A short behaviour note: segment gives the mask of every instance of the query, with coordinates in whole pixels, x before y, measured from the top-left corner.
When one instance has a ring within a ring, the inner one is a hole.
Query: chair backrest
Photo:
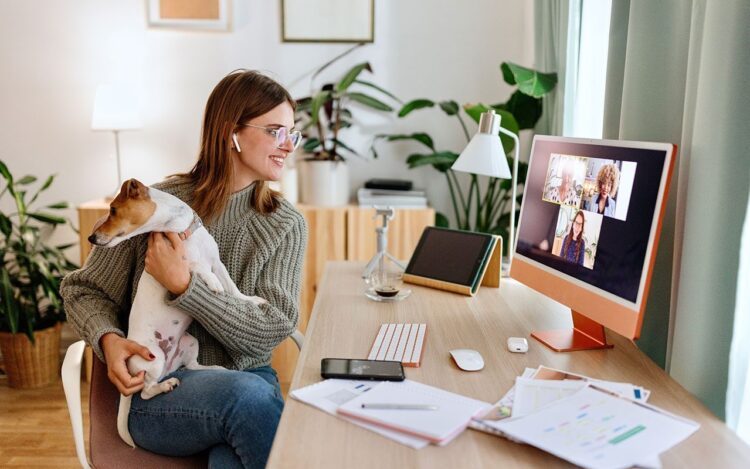
[[[160,468],[205,468],[209,465],[206,452],[190,457],[173,457],[161,456],[139,448],[133,449],[121,440],[117,432],[116,425],[117,413],[119,402],[119,393],[113,384],[108,379],[106,366],[99,359],[94,359],[92,373],[90,395],[90,460],[93,467],[98,468],[122,468],[129,467],[141,469]]]

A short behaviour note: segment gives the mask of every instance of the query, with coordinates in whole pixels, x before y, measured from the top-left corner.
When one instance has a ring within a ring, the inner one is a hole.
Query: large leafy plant
[[[467,193],[464,190],[457,174],[450,168],[460,154],[452,150],[438,148],[433,138],[426,132],[416,132],[411,134],[390,134],[378,135],[376,139],[384,139],[389,142],[406,140],[417,142],[428,151],[410,154],[406,161],[410,169],[429,165],[445,175],[451,197],[455,218],[459,229],[497,234],[507,238],[510,213],[512,181],[471,175]],[[450,118],[455,118],[468,143],[472,136],[467,127],[465,116],[477,122],[484,111],[492,108],[500,116],[502,127],[516,134],[522,129],[533,129],[542,114],[542,97],[554,89],[557,79],[556,73],[543,73],[504,61],[500,67],[505,83],[518,87],[507,101],[490,105],[478,104],[466,104],[461,106],[454,100],[435,101],[422,98],[410,101],[399,110],[398,117],[403,118],[418,110],[430,108],[437,108]],[[507,155],[513,151],[514,140],[501,133],[500,137],[507,157],[509,166],[513,168],[513,158]],[[518,185],[524,185],[528,164],[519,161],[519,172]],[[436,221],[437,226],[449,226],[448,216],[437,212]],[[372,145],[373,153],[377,157],[376,146]],[[516,198],[520,208],[521,195]],[[480,182],[480,178],[489,180]]]
[[[0,160],[0,173],[4,181],[0,190],[0,202],[6,194],[13,199],[13,208],[8,214],[0,208],[0,255],[2,259],[0,266],[0,330],[14,333],[25,332],[33,342],[33,331],[49,327],[65,319],[59,285],[64,275],[77,267],[65,257],[63,252],[75,243],[54,246],[49,245],[44,239],[44,227],[53,229],[58,225],[69,223],[67,219],[50,212],[68,208],[66,201],[35,208],[38,196],[52,185],[54,175],[50,176],[32,193],[31,187],[38,179],[30,174],[16,180],[4,162]]]
[[[312,92],[310,96],[298,99],[295,120],[304,137],[303,150],[310,155],[308,159],[317,160],[344,161],[350,155],[360,156],[357,151],[341,139],[341,130],[354,126],[355,122],[352,110],[357,106],[380,112],[393,112],[393,107],[382,100],[382,95],[400,103],[394,95],[375,84],[359,77],[365,71],[372,73],[372,69],[368,61],[356,65],[350,69],[336,82],[327,82]],[[317,69],[312,76],[311,83],[329,66],[361,45],[357,45]],[[368,93],[373,90],[377,92],[376,97]]]

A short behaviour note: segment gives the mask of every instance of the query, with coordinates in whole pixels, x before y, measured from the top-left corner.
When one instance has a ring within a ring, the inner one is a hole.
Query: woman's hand
[[[148,348],[140,345],[133,341],[124,338],[114,333],[107,333],[100,338],[100,346],[104,354],[106,363],[108,370],[108,378],[117,388],[120,393],[126,396],[132,395],[140,390],[144,387],[144,379],[145,371],[141,371],[137,376],[131,376],[128,370],[126,362],[128,358],[137,354],[149,361],[155,358],[150,352]]]
[[[154,277],[157,281],[174,295],[181,295],[189,287],[191,276],[183,242],[175,232],[162,233],[158,232],[153,232],[149,235],[147,252],[145,260],[145,270]]]

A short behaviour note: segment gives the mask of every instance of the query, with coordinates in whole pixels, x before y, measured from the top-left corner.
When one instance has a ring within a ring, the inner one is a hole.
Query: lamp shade
[[[501,141],[498,134],[500,117],[491,110],[481,114],[479,130],[474,136],[452,166],[453,170],[505,179],[511,179],[511,173]]]
[[[97,89],[92,117],[92,121],[91,126],[92,130],[122,130],[137,129],[142,127],[138,107],[138,101],[136,96],[132,89],[124,86],[108,85],[100,85]]]

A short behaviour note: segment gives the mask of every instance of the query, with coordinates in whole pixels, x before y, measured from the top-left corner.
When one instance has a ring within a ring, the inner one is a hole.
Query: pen
[[[380,403],[370,403],[366,404],[364,403],[360,406],[365,409],[385,409],[408,410],[438,410],[438,406],[434,405],[422,404],[402,404]]]

